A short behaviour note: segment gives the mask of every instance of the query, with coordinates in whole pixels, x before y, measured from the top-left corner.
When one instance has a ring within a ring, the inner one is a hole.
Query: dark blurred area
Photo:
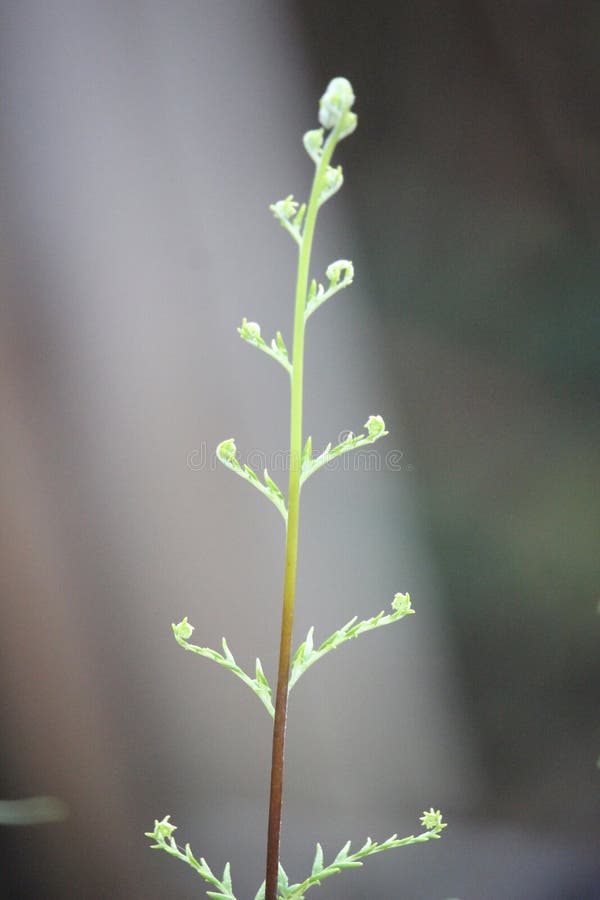
[[[571,805],[578,810],[578,824],[598,822],[598,779],[589,764],[598,734],[597,708],[600,661],[596,612],[599,573],[598,416],[600,309],[600,7],[596,3],[498,2],[344,4],[344,17],[309,0],[297,5],[320,84],[334,71],[346,72],[365,102],[361,106],[362,139],[344,147],[354,179],[346,195],[372,283],[372,310],[386,336],[386,372],[406,416],[425,524],[445,590],[445,623],[459,651],[462,684],[470,705],[486,770],[494,785],[494,814],[538,825],[542,817],[552,829]]]
[[[250,446],[286,446],[285,390],[229,336],[243,314],[290,333],[289,289],[293,256],[264,211],[276,197],[306,192],[309,170],[298,137],[315,123],[316,101],[330,77],[344,74],[354,85],[360,127],[339,151],[347,179],[334,215],[323,215],[326,250],[353,259],[358,275],[355,297],[328,311],[310,365],[330,357],[328,376],[311,381],[308,408],[324,443],[331,420],[359,422],[365,403],[397,425],[403,454],[402,472],[358,475],[355,495],[347,478],[335,494],[335,472],[306,503],[306,595],[314,572],[324,597],[341,594],[331,613],[311,598],[298,629],[316,622],[322,635],[357,613],[374,614],[396,590],[410,589],[418,614],[400,639],[387,635],[371,668],[376,643],[343,651],[371,673],[374,694],[358,686],[350,725],[338,695],[332,742],[326,684],[298,701],[298,722],[312,723],[302,749],[290,748],[288,847],[293,880],[301,876],[316,839],[334,853],[348,838],[415,830],[414,804],[442,806],[450,824],[441,842],[378,858],[322,887],[323,897],[377,900],[593,900],[600,897],[599,557],[600,509],[598,436],[600,240],[600,4],[593,2],[295,2],[59,2],[55,5],[5,3],[0,15],[2,331],[2,722],[0,798],[53,793],[71,809],[66,823],[2,829],[1,898],[181,898],[203,894],[190,869],[148,849],[141,834],[168,811],[199,855],[231,860],[240,900],[261,880],[269,729],[239,687],[171,646],[168,624],[189,612],[200,643],[215,646],[224,632],[248,665],[257,652],[272,671],[278,622],[267,612],[279,591],[282,537],[264,509],[221,472],[196,473],[184,464],[190,449],[236,434]],[[363,599],[364,566],[390,570],[400,580]],[[354,674],[333,660],[330,690],[345,691]],[[371,764],[372,782],[352,796],[343,786]],[[334,522],[323,548],[313,523],[329,516]],[[381,485],[363,524],[353,509]],[[390,703],[387,677],[407,688]]]

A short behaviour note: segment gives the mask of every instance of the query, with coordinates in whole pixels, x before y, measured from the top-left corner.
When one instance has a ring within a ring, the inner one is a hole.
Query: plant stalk
[[[320,196],[326,171],[341,130],[341,122],[330,132],[315,172],[299,251],[296,283],[290,409],[290,471],[288,493],[288,509],[282,615],[273,735],[265,887],[265,900],[277,900],[277,890],[282,812],[285,741],[296,584],[302,451],[303,380],[305,312],[312,246]]]

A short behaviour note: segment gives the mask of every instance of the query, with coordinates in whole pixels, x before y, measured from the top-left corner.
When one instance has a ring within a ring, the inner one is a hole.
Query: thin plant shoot
[[[219,443],[217,459],[269,499],[282,516],[285,526],[285,560],[278,673],[274,692],[258,658],[253,674],[245,672],[237,663],[225,639],[219,651],[189,643],[194,629],[187,618],[172,626],[175,639],[183,649],[212,660],[232,672],[253,691],[273,720],[273,735],[265,878],[253,900],[302,900],[309,889],[335,874],[361,865],[366,857],[387,850],[438,839],[446,826],[438,809],[425,811],[420,818],[422,832],[399,839],[395,833],[380,843],[368,838],[359,849],[352,851],[350,840],[328,862],[318,842],[309,875],[297,883],[291,883],[281,863],[279,854],[282,813],[285,738],[289,691],[314,663],[352,638],[400,620],[413,613],[409,594],[396,594],[387,613],[382,611],[368,620],[351,619],[322,643],[315,645],[313,627],[296,651],[292,653],[301,491],[306,481],[327,463],[348,452],[374,442],[388,434],[382,416],[370,414],[360,434],[351,433],[337,445],[328,444],[322,452],[314,454],[311,437],[303,434],[303,379],[305,332],[308,320],[326,301],[353,283],[354,271],[352,261],[339,259],[327,267],[324,285],[310,278],[311,253],[319,208],[341,188],[343,181],[342,167],[330,165],[337,144],[357,128],[357,116],[352,110],[355,98],[349,80],[334,77],[319,102],[319,128],[306,132],[302,142],[316,169],[307,203],[298,203],[291,195],[271,205],[271,212],[297,245],[298,257],[295,292],[294,323],[291,357],[281,332],[266,342],[257,323],[244,318],[238,330],[241,338],[279,363],[290,379],[290,466],[287,496],[265,470],[261,475],[238,461],[234,438]],[[152,848],[162,850],[188,864],[208,885],[207,896],[221,900],[239,900],[234,893],[229,862],[220,877],[213,872],[204,858],[195,856],[188,843],[181,847],[174,838],[175,826],[167,815],[146,835],[153,840]]]

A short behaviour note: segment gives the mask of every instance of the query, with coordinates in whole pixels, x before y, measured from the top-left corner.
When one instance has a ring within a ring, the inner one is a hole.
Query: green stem
[[[327,168],[342,129],[342,116],[326,142],[314,176],[299,252],[296,286],[291,388],[290,467],[284,585],[278,672],[273,733],[265,891],[265,900],[277,900],[277,888],[282,810],[284,759],[289,677],[296,587],[302,444],[303,382],[305,311],[312,245],[320,197]]]

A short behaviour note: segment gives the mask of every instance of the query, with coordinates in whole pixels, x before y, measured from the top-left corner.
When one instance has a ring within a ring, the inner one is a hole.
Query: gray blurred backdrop
[[[356,88],[359,129],[339,150],[347,184],[322,212],[314,275],[336,257],[352,258],[358,273],[354,286],[319,312],[308,328],[306,427],[317,447],[382,412],[391,433],[372,471],[323,471],[304,490],[296,640],[313,624],[322,638],[355,614],[366,617],[389,605],[395,591],[410,591],[418,615],[341,649],[306,675],[291,699],[283,854],[291,878],[303,878],[318,839],[332,856],[346,840],[415,832],[421,809],[441,806],[451,824],[442,841],[371,859],[363,870],[327,882],[322,897],[379,900],[588,900],[598,897],[598,594],[598,309],[600,8],[597,3],[477,0],[380,3],[255,0],[20,1],[3,3],[0,15],[1,325],[2,573],[0,797],[56,794],[71,810],[63,824],[2,829],[2,898],[187,898],[203,895],[203,886],[183,864],[149,851],[142,833],[169,812],[182,838],[218,869],[230,858],[238,898],[251,900],[263,876],[271,724],[259,703],[232,675],[177,648],[169,624],[188,614],[198,643],[215,647],[223,634],[244,667],[258,655],[274,678],[283,558],[283,527],[269,504],[213,461],[216,442],[235,435],[241,456],[284,452],[288,438],[286,376],[234,334],[243,315],[291,338],[294,245],[269,215],[267,204],[288,194],[305,197],[312,172],[300,135],[316,125],[317,100],[331,76],[345,74]]]

